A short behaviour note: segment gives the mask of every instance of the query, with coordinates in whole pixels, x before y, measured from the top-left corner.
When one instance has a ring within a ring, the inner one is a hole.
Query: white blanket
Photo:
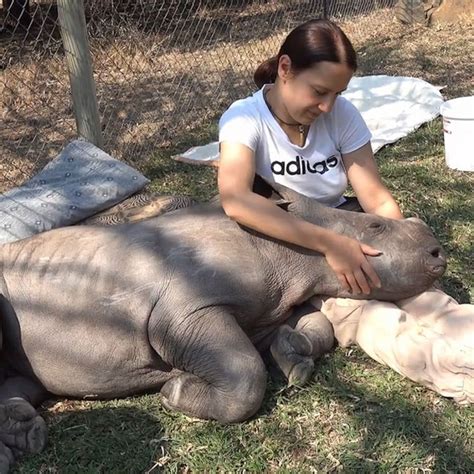
[[[397,77],[381,75],[375,76],[355,77],[350,81],[348,89],[342,94],[355,105],[361,113],[373,136],[372,141],[374,153],[387,144],[392,143],[407,135],[424,123],[429,121],[438,116],[443,99],[440,92],[441,87],[436,87],[420,79],[409,77]],[[191,148],[181,154],[173,156],[174,159],[191,163],[216,165],[219,157],[218,142],[213,142],[206,145]]]

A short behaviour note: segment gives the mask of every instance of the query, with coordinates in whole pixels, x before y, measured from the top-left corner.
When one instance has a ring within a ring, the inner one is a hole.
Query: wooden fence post
[[[87,34],[83,0],[57,0],[59,20],[61,28],[61,34],[67,61],[76,123],[78,134],[82,136],[100,148],[104,147],[103,142],[99,117],[95,85],[92,72],[92,65]]]

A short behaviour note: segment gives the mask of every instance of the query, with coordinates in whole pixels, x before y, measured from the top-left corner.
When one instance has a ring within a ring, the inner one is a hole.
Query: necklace
[[[264,100],[269,110],[274,118],[280,123],[290,127],[298,127],[299,136],[300,140],[300,146],[303,146],[305,142],[305,127],[303,124],[299,123],[289,123],[282,120],[274,111],[267,99],[267,95],[269,91],[267,90],[264,94]]]

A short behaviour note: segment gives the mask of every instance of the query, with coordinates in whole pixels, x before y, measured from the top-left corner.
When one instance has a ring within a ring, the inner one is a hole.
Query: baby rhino
[[[3,343],[1,358],[6,376],[0,389],[0,471],[4,471],[18,453],[40,451],[46,443],[46,427],[34,408],[49,395],[108,399],[146,392],[159,392],[165,405],[193,416],[228,423],[247,419],[260,408],[266,387],[266,370],[260,354],[269,348],[277,331],[291,316],[293,308],[314,295],[354,297],[343,289],[322,255],[268,238],[243,228],[227,217],[217,202],[192,206],[142,221],[110,226],[79,226],[57,229],[1,247],[0,305]],[[444,272],[446,263],[442,250],[427,226],[418,219],[392,220],[366,214],[328,208],[285,188],[275,187],[269,190],[278,204],[292,214],[368,244],[382,251],[381,255],[369,258],[383,285],[373,290],[369,299],[396,300],[423,292]],[[320,347],[312,347],[300,339],[297,331],[279,335],[278,346],[289,347],[293,366],[330,348],[333,342],[333,334],[324,321],[320,325]],[[278,361],[284,370],[285,361]]]

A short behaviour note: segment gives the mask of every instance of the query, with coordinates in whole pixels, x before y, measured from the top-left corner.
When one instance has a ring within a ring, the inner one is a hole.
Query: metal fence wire
[[[84,0],[84,8],[97,93],[104,148],[107,152],[143,170],[159,149],[173,148],[178,138],[216,120],[219,115],[233,101],[254,91],[253,72],[260,62],[276,53],[283,38],[296,25],[310,18],[326,16],[340,22],[350,37],[370,34],[370,25],[388,16],[393,17],[396,0],[98,0]],[[0,135],[0,191],[4,191],[28,179],[58,153],[66,143],[77,136],[67,68],[58,19],[58,5],[52,0],[0,0],[2,24],[0,32],[0,94],[2,103]]]

